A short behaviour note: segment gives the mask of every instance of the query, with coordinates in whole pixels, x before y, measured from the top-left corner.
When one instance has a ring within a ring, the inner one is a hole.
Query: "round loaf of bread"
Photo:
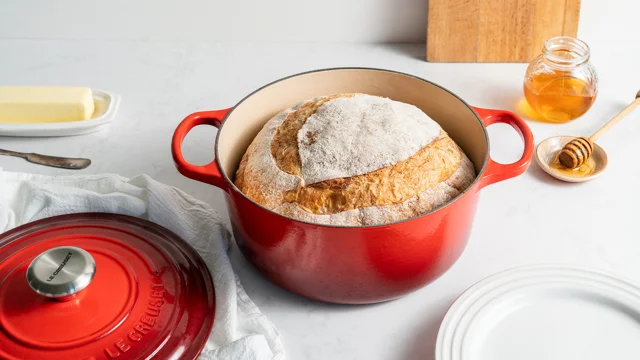
[[[234,183],[248,197],[259,204],[282,215],[309,222],[341,226],[367,226],[391,223],[424,214],[450,201],[471,184],[476,176],[474,166],[462,150],[437,123],[415,106],[377,96],[350,93],[318,97],[298,104],[279,113],[267,122],[254,139],[241,159]]]

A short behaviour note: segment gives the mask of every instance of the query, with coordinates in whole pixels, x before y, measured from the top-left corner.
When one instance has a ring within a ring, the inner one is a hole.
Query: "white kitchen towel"
[[[278,331],[247,295],[233,270],[227,253],[232,237],[214,209],[177,189],[158,182],[145,175],[138,176],[130,179],[115,175],[60,176],[56,177],[22,173],[4,172],[0,167],[0,233],[25,223],[52,216],[83,212],[109,212],[139,217],[160,224],[182,237],[198,251],[208,266],[214,281],[216,301],[216,311],[213,329],[199,360],[284,360],[284,352]]]

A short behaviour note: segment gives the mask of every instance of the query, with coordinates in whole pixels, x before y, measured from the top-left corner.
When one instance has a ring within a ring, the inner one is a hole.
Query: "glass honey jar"
[[[528,103],[545,121],[557,123],[567,122],[578,118],[587,112],[595,101],[598,91],[598,82],[596,70],[590,62],[590,48],[583,41],[570,37],[559,36],[551,38],[545,41],[541,54],[534,59],[529,65],[526,72],[524,84],[524,94]]]

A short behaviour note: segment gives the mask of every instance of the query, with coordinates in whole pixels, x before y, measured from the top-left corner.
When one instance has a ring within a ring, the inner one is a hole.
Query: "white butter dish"
[[[47,123],[0,123],[0,136],[27,137],[50,137],[69,136],[85,134],[97,131],[103,126],[111,122],[115,116],[120,102],[120,96],[113,93],[97,89],[92,89],[92,93],[95,106],[95,110],[91,119],[78,121]]]

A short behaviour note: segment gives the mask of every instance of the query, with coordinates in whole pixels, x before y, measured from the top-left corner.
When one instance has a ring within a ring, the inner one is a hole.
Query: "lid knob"
[[[76,247],[64,246],[50,249],[41,254],[34,259],[28,267],[26,276],[29,286],[37,293],[61,301],[71,300],[79,292],[88,286],[94,277],[96,270],[96,264],[94,258],[85,250]]]

